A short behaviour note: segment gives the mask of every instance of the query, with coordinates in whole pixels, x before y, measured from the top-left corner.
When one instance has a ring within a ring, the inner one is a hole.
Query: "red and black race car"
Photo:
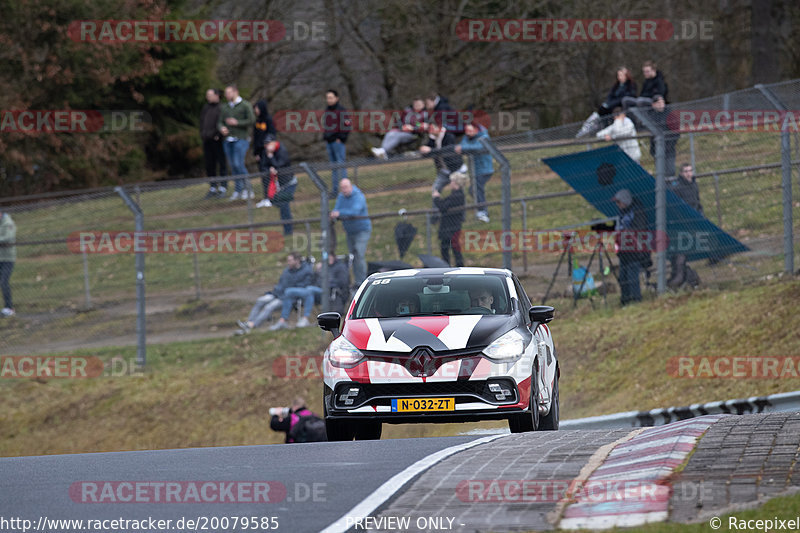
[[[373,274],[359,288],[347,313],[342,327],[339,313],[323,313],[317,317],[320,327],[333,333],[335,338],[325,351],[323,361],[325,422],[329,440],[380,439],[382,423],[458,422],[491,419],[507,419],[512,432],[559,429],[558,381],[559,367],[548,322],[553,319],[553,307],[533,306],[518,280],[510,270],[482,268],[437,268],[404,270]]]

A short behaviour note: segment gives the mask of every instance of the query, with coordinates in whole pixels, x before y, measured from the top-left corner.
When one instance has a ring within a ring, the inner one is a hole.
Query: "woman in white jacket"
[[[608,141],[619,138],[632,137],[638,134],[633,123],[626,115],[622,108],[618,107],[613,110],[614,118],[613,124],[597,132],[596,137],[603,138]],[[641,156],[641,151],[637,139],[625,139],[617,142],[618,145],[630,158],[639,163]]]

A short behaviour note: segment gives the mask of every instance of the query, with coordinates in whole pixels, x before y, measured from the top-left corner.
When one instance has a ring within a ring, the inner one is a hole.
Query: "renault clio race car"
[[[510,270],[482,268],[437,268],[374,273],[358,288],[342,325],[339,313],[324,313],[318,316],[319,326],[335,335],[323,356],[325,422],[329,440],[380,439],[382,423],[457,422],[507,418],[511,432],[559,429],[558,363],[548,322],[553,319],[553,307],[532,305],[518,280]]]

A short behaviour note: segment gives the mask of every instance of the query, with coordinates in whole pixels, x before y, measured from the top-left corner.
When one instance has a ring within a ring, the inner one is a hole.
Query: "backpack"
[[[314,442],[320,442],[327,441],[327,438],[324,420],[312,413],[308,415],[300,416],[298,421],[290,430],[289,435],[295,443]]]

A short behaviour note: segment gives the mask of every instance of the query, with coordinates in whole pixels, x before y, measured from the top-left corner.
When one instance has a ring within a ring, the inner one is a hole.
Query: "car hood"
[[[359,350],[407,353],[419,346],[427,346],[436,352],[442,351],[484,348],[500,336],[519,325],[517,315],[456,315],[454,316],[438,316],[350,319],[346,321],[342,334]]]

